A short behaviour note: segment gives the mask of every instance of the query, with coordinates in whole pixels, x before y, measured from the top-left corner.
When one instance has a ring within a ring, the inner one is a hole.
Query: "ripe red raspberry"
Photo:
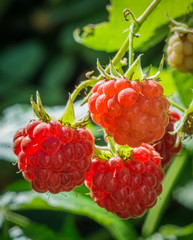
[[[62,126],[60,122],[52,119],[49,123],[38,121],[32,121],[24,128],[17,131],[14,137],[13,146],[14,153],[18,156],[18,167],[22,172],[25,179],[31,182],[31,185],[34,190],[41,193],[48,191],[55,194],[64,191],[71,191],[76,186],[83,185],[85,178],[85,173],[91,170],[91,157],[93,150],[94,139],[89,129],[81,128],[74,129],[66,126]]]
[[[170,38],[168,42],[167,52],[168,56],[168,64],[176,68],[181,72],[188,72],[193,73],[193,33],[189,33],[175,32]]]
[[[160,164],[160,156],[151,145],[144,144],[137,148],[133,149],[129,158],[125,160],[120,157],[111,157],[108,161],[98,158],[93,158],[91,171],[86,174],[86,179],[85,184],[90,190],[91,196],[99,206],[115,214],[121,218],[135,218],[143,215],[146,210],[153,207],[156,204],[157,196],[161,194],[162,190],[161,182],[165,176]]]
[[[169,113],[170,119],[169,124],[166,129],[166,132],[163,138],[154,144],[154,146],[155,150],[159,153],[162,158],[161,162],[162,166],[162,167],[166,167],[169,165],[173,158],[175,154],[177,154],[181,149],[181,143],[177,146],[175,146],[176,141],[177,137],[177,134],[173,135],[172,135],[168,132],[172,132],[174,129],[174,125],[176,121],[180,120],[180,116],[174,111],[170,111],[170,115]]]
[[[115,142],[120,145],[128,144],[131,147],[138,147],[143,143],[152,143],[162,138],[165,132],[165,128],[168,124],[169,120],[168,114],[169,104],[168,100],[163,95],[163,89],[159,82],[155,80],[143,80],[142,82],[136,81],[129,81],[126,79],[120,79],[116,80],[112,79],[105,81],[103,80],[97,83],[93,88],[93,93],[90,98],[88,103],[92,118],[95,123],[102,126],[106,131],[109,136],[113,137]]]

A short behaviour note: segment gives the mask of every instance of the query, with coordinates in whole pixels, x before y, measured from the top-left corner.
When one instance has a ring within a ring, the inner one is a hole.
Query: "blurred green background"
[[[27,1],[23,0],[0,0],[0,26],[1,30],[0,49],[0,77],[1,81],[0,90],[0,109],[1,111],[6,107],[16,103],[29,103],[29,97],[38,89],[41,94],[44,103],[52,106],[64,104],[68,96],[68,92],[73,90],[74,86],[84,79],[86,72],[93,69],[96,61],[96,57],[104,57],[104,53],[98,53],[82,46],[76,43],[73,38],[73,31],[78,27],[82,27],[90,22],[95,23],[102,21],[108,20],[108,15],[106,8],[108,1],[100,0],[49,0],[39,1],[31,0]]]
[[[37,89],[40,93],[42,101],[49,113],[58,116],[62,114],[68,97],[68,93],[73,91],[74,87],[84,80],[86,72],[94,70],[94,74],[98,75],[96,68],[96,59],[99,58],[102,66],[106,66],[126,37],[123,30],[129,26],[122,16],[122,11],[127,7],[131,7],[137,17],[143,12],[151,1],[115,0],[110,8],[111,2],[106,0],[46,0],[42,1],[36,0],[0,0],[0,149],[0,239],[27,239],[42,240],[52,239],[77,240],[81,239],[92,240],[107,240],[111,239],[128,240],[143,239],[136,236],[141,234],[141,227],[145,217],[123,221],[97,206],[87,195],[88,191],[84,186],[76,188],[72,193],[59,194],[55,196],[37,194],[31,191],[29,182],[24,181],[21,173],[16,175],[17,167],[11,164],[17,159],[12,152],[12,139],[15,131],[19,128],[24,126],[34,117],[30,107],[30,96],[35,94]],[[160,224],[165,226],[148,240],[193,240],[193,198],[192,170],[190,164],[192,157],[192,143],[188,142],[186,147],[184,156],[190,160],[184,167],[180,179],[175,185],[166,213]],[[152,14],[153,18],[146,22],[141,30],[142,37],[136,40],[135,51],[137,55],[143,51],[142,67],[145,68],[152,64],[153,66],[152,73],[157,71],[166,43],[165,39],[169,33],[168,20],[163,16],[166,9],[174,17],[182,17],[188,0],[183,0],[183,6],[179,0],[164,0],[159,12]],[[172,70],[165,64],[162,74],[162,84],[167,96],[174,94],[176,100],[187,107],[192,99],[193,78],[191,74],[182,74]],[[78,116],[86,111],[86,107],[80,108],[79,102],[75,102],[75,110]],[[73,33],[76,28],[83,29],[77,39],[82,45],[74,40]],[[109,12],[114,13],[110,18],[112,25],[102,24],[95,29],[94,24],[109,21]],[[101,132],[97,131],[97,127],[90,124],[90,128],[96,137],[101,137]],[[178,226],[178,228],[167,227],[167,223]],[[83,91],[78,98],[79,99],[85,96]],[[180,162],[182,154],[178,156]]]

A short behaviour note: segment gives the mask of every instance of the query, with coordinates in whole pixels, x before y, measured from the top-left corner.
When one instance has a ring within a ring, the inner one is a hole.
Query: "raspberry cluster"
[[[156,143],[154,145],[155,150],[159,153],[162,158],[161,163],[164,168],[168,166],[172,160],[175,154],[177,154],[181,149],[181,143],[177,146],[175,146],[176,141],[177,137],[177,134],[173,135],[172,135],[168,132],[172,132],[174,129],[174,125],[176,121],[180,120],[180,117],[177,112],[173,111],[170,111],[169,115],[170,117],[169,125],[167,126],[166,131],[166,132],[163,138]]]
[[[146,210],[153,207],[156,204],[157,196],[161,194],[162,190],[161,182],[165,176],[160,164],[160,155],[155,151],[153,147],[147,144],[143,144],[143,145],[132,150],[130,157],[124,160],[120,157],[111,157],[108,161],[98,158],[93,158],[91,171],[86,174],[86,185],[90,190],[91,196],[98,205],[122,218],[126,219],[131,217],[135,218],[143,215]]]
[[[93,145],[94,141],[93,137],[88,129],[82,128],[74,129],[67,126],[62,126],[60,122],[52,119],[49,123],[38,121],[32,121],[24,128],[17,131],[14,137],[13,144],[14,153],[18,156],[18,167],[22,172],[25,179],[31,182],[31,185],[34,190],[41,193],[48,191],[55,194],[64,191],[71,191],[76,186],[83,185],[85,178],[85,173],[91,170],[91,157],[93,150]]]
[[[167,55],[168,53],[168,64],[176,68],[181,72],[188,72],[193,73],[193,33],[183,33],[175,32],[174,35],[171,36],[168,42]]]
[[[165,128],[168,124],[169,120],[168,114],[169,104],[167,98],[163,96],[163,89],[159,82],[155,80],[131,81],[130,82],[126,79],[120,79],[116,80],[112,79],[107,81],[103,80],[97,82],[93,88],[91,96],[88,103],[92,118],[95,123],[102,126],[106,131],[109,136],[113,137],[115,142],[120,145],[128,144],[131,147],[138,147],[143,143],[152,143],[162,138],[165,132]]]

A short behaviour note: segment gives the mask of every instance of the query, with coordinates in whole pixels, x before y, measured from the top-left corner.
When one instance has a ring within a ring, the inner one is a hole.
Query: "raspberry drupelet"
[[[169,124],[166,129],[166,132],[163,138],[154,144],[154,147],[157,152],[159,152],[160,156],[162,157],[161,162],[163,168],[167,167],[171,162],[174,157],[175,154],[179,153],[182,147],[181,142],[177,145],[179,146],[175,146],[177,137],[177,134],[173,135],[169,133],[174,130],[174,125],[176,121],[180,120],[180,117],[178,113],[174,111],[170,111],[169,115],[170,117]]]
[[[91,169],[91,157],[93,150],[94,140],[90,131],[85,128],[73,128],[66,126],[62,126],[60,122],[55,120],[52,120],[47,123],[34,120],[29,123],[26,127],[17,131],[14,137],[13,146],[14,153],[18,156],[18,167],[25,179],[31,182],[31,185],[34,190],[40,193],[49,192],[54,194],[65,191],[71,191],[75,186],[79,186],[83,184],[85,179],[85,173]]]
[[[91,97],[89,99],[89,109],[93,120],[96,124],[101,125],[109,136],[113,137],[115,142],[120,145],[128,145],[131,147],[138,147],[143,143],[152,143],[162,138],[165,132],[165,129],[169,122],[168,109],[169,111],[169,102],[166,97],[163,96],[163,89],[160,83],[155,80],[132,81],[122,78],[117,80],[113,79],[107,81],[103,80],[97,82],[93,88]]]
[[[164,179],[164,173],[161,164],[160,154],[156,152],[153,147],[147,144],[143,144],[138,148],[134,148],[131,152],[130,157],[124,160],[120,157],[112,157],[108,160],[101,159],[97,157],[92,159],[92,170],[86,174],[86,179],[85,184],[90,190],[91,196],[98,205],[106,210],[115,214],[121,218],[126,219],[139,217],[143,215],[147,209],[151,208],[157,203],[157,196],[161,195],[162,189],[161,181]]]

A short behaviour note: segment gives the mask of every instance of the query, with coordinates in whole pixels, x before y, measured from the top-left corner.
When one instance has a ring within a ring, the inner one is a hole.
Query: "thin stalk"
[[[23,216],[11,211],[7,211],[6,213],[6,217],[7,221],[8,221],[15,224],[25,228],[26,227],[30,226],[31,221],[27,218]]]
[[[139,28],[147,18],[156,7],[161,1],[162,0],[154,0],[143,13],[137,20],[137,21],[139,25]]]
[[[134,55],[133,44],[134,30],[134,23],[132,23],[130,27],[129,38],[129,68],[131,66],[134,60]]]
[[[138,31],[141,26],[151,13],[159,3],[162,0],[154,0],[144,12],[138,19],[135,19],[132,15],[132,19],[134,19],[134,20],[130,27],[129,38],[129,67],[131,66],[134,60],[134,56],[133,43],[133,38]]]
[[[158,201],[155,206],[150,210],[149,211],[144,223],[142,230],[142,233],[145,238],[155,232],[164,213],[167,207],[169,199],[170,199],[172,190],[174,186],[179,178],[184,167],[188,159],[188,157],[185,151],[182,151],[180,155],[176,157],[167,172],[163,182],[163,191],[158,200]]]
[[[107,138],[110,148],[113,153],[116,153],[116,149],[115,144],[111,137],[109,136],[107,136]]]
[[[128,49],[129,45],[129,36],[128,36],[121,47],[112,60],[112,63],[115,65],[119,63],[119,62],[124,56]],[[106,72],[109,72],[110,70],[110,64],[108,64],[108,65],[105,69]],[[100,74],[97,79],[100,80],[103,78],[102,74],[101,76]]]
[[[170,104],[171,105],[175,107],[181,111],[184,112],[186,111],[186,109],[172,101],[173,100],[168,99],[168,100]]]
[[[94,84],[99,80],[95,79],[89,79],[91,80],[82,81],[75,89],[71,95],[71,99],[73,103],[74,102],[80,91],[88,87],[94,86]]]

